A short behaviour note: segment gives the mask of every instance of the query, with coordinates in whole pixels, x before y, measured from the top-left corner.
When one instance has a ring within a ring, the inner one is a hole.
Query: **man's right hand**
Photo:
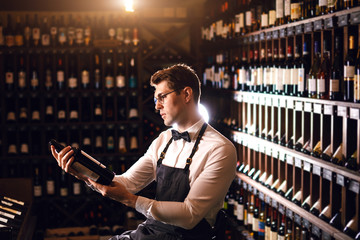
[[[59,152],[56,151],[55,147],[51,145],[51,150],[52,154],[56,160],[58,164],[65,172],[69,173],[77,178],[86,182],[89,182],[87,177],[84,175],[80,173],[73,168],[71,166],[74,161],[74,150],[69,146],[66,147]]]

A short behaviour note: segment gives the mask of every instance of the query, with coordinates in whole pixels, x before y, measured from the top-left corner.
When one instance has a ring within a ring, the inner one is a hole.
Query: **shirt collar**
[[[205,122],[203,118],[202,117],[199,121],[184,131],[187,131],[189,133],[191,140],[192,141],[198,134],[201,129],[201,128],[204,123]],[[175,128],[175,127],[173,128],[177,130],[179,130]]]

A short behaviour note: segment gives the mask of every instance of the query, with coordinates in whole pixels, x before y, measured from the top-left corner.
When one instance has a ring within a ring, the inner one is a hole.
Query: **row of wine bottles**
[[[44,95],[46,96],[35,95],[30,97],[26,97],[23,95],[9,97],[4,99],[5,103],[4,116],[6,123],[52,123],[56,122],[61,123],[71,122],[74,123],[81,121],[82,122],[100,122],[105,121],[109,122],[114,121],[137,120],[139,117],[139,111],[138,96],[136,92],[132,92],[130,96],[121,93],[117,95],[110,94],[105,96],[98,94],[82,94],[82,97],[72,94],[69,95],[59,94],[57,98],[52,97],[52,95]]]
[[[207,20],[206,24],[202,28],[202,39],[209,41],[213,41],[221,39],[229,39],[239,37],[248,33],[264,29],[318,16],[336,12],[345,9],[349,9],[358,6],[358,1],[352,0],[329,1],[319,0],[272,0],[265,3],[260,0],[226,0],[218,2],[212,4],[209,0],[206,4],[208,10],[204,13]],[[220,14],[217,10],[221,9]]]
[[[315,225],[310,223],[308,219],[301,218],[300,216],[286,209],[286,203],[281,203],[269,197],[265,193],[258,191],[251,186],[237,178],[229,190],[225,200],[225,208],[230,215],[237,219],[238,224],[246,226],[255,239],[331,239],[330,233],[325,232]],[[321,213],[315,206],[311,207],[311,213],[328,223],[332,226],[338,228],[346,234],[358,240],[360,235],[357,231],[356,221],[352,218],[346,222],[345,227],[341,226],[341,214],[338,213],[329,218],[328,213],[332,207],[329,203]]]
[[[81,146],[85,152],[97,154],[114,153],[122,154],[129,153],[136,153],[139,149],[139,134],[138,125],[127,126],[123,125],[118,126],[112,125],[105,126],[99,125],[92,126],[84,125],[81,129],[74,127],[66,128],[62,126],[58,132],[49,127],[44,131],[38,127],[30,128],[22,127],[17,130],[13,129],[10,129],[4,132],[7,136],[3,145],[4,149],[4,154],[7,156],[18,156],[22,155],[41,156],[48,154],[47,143],[50,139],[58,139],[64,146],[71,145],[75,147]],[[157,128],[149,123],[146,134],[155,133]]]
[[[6,54],[3,59],[4,65],[3,75],[5,80],[3,88],[9,91],[18,90],[23,91],[29,89],[36,91],[43,89],[49,91],[55,89],[59,90],[94,89],[106,89],[108,90],[116,88],[121,89],[126,87],[133,88],[137,88],[137,81],[138,75],[137,73],[136,54],[126,54],[121,51],[116,52],[112,49],[105,52],[93,51],[80,52],[76,51],[67,52],[63,51],[52,53],[39,53],[35,52],[26,54],[22,52],[18,54],[10,53]]]
[[[282,46],[279,50],[276,44],[272,50],[269,46],[267,50],[267,59],[265,56],[265,47],[261,48],[259,57],[259,50],[250,48],[248,52],[244,47],[242,51],[242,57],[236,54],[231,59],[231,52],[225,51],[213,56],[208,57],[203,77],[203,81],[206,86],[245,91],[261,92],[271,94],[275,94],[323,99],[340,100],[355,102],[360,102],[360,93],[359,89],[360,79],[360,47],[356,55],[355,36],[351,35],[349,38],[349,48],[344,61],[343,60],[340,36],[336,36],[334,40],[335,46],[333,54],[330,50],[330,42],[325,39],[323,45],[323,53],[321,58],[320,41],[314,41],[314,57],[312,62],[309,42],[305,41],[302,46],[298,44],[294,47],[290,44],[288,45],[286,57]]]
[[[91,46],[97,40],[114,40],[119,45],[134,47],[139,45],[138,29],[134,21],[127,19],[120,15],[115,16],[111,14],[106,17],[103,15],[83,15],[79,13],[75,18],[72,14],[62,15],[56,14],[51,16],[36,13],[32,14],[18,15],[7,14],[7,19],[6,23],[0,19],[0,47],[57,47],[72,46],[76,47],[83,46]]]

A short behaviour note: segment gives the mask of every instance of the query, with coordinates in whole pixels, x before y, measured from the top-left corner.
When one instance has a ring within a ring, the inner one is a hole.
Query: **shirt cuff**
[[[151,214],[151,208],[154,200],[153,200],[140,196],[139,195],[135,204],[135,208],[138,212],[142,213],[145,217],[149,218],[154,219],[152,215]]]

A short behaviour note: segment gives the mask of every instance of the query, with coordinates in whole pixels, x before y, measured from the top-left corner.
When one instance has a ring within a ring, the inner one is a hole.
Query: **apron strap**
[[[161,152],[160,157],[157,162],[157,166],[161,165],[163,160],[165,157],[165,155],[171,143],[172,143],[173,137],[171,137],[163,151]]]
[[[204,123],[201,129],[197,138],[194,146],[190,155],[187,159],[186,161],[186,165],[184,169],[186,172],[189,169],[190,165],[192,162],[192,158],[197,150],[199,143],[207,127],[207,123]]]

